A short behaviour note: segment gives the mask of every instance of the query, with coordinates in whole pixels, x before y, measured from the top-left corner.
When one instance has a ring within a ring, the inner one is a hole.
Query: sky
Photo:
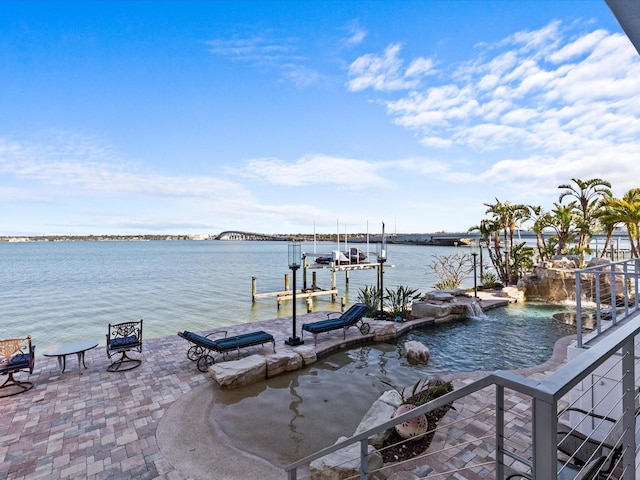
[[[228,230],[268,233],[378,233],[384,221],[387,233],[465,232],[486,217],[487,204],[500,200],[552,209],[562,184],[599,177],[610,182],[616,198],[640,184],[640,58],[603,0],[256,1],[124,1],[16,2],[0,1],[0,235],[215,234]]]

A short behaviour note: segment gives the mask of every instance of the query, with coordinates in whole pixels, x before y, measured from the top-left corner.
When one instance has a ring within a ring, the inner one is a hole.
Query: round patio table
[[[66,366],[66,355],[76,354],[78,359],[78,370],[81,375],[81,365],[87,368],[85,364],[85,352],[98,346],[98,343],[94,341],[78,341],[75,342],[58,345],[51,348],[44,352],[43,355],[49,357],[57,357],[60,373],[64,373]]]

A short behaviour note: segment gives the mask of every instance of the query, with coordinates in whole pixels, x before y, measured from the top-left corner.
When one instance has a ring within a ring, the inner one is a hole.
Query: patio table
[[[75,342],[58,345],[51,348],[44,352],[43,355],[49,357],[57,357],[60,373],[64,373],[66,366],[66,356],[69,355],[76,354],[78,359],[78,370],[81,375],[81,365],[87,368],[85,364],[85,352],[98,346],[98,343],[94,341],[79,341]]]

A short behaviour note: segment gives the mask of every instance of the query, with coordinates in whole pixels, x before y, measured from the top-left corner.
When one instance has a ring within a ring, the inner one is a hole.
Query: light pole
[[[478,298],[477,293],[477,274],[476,276],[477,268],[477,258],[478,254],[477,252],[473,252],[472,254],[473,258],[473,265],[474,285],[474,298]]]
[[[292,271],[293,283],[293,333],[289,339],[285,341],[285,344],[292,346],[300,345],[305,342],[297,336],[296,319],[296,271],[300,268],[301,262],[301,245],[297,242],[293,242],[288,245],[288,263],[289,267]]]
[[[384,302],[383,304],[384,294],[383,278],[384,270],[384,264],[386,260],[386,249],[385,228],[384,221],[382,224],[382,236],[380,245],[379,250],[377,254],[377,258],[379,265],[379,312],[378,317],[383,318],[384,316]]]

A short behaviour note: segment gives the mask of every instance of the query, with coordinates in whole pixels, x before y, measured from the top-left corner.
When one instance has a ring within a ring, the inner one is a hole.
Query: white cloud
[[[592,136],[607,136],[610,142],[632,135],[640,116],[640,101],[636,100],[640,87],[640,60],[625,36],[599,30],[575,34],[559,22],[553,22],[539,30],[516,33],[495,45],[483,45],[475,59],[452,67],[448,78],[443,70],[427,87],[417,83],[402,85],[410,90],[400,98],[385,102],[388,113],[396,124],[418,132],[424,145],[441,148],[464,147],[483,151],[522,148],[561,155],[568,149],[584,149]],[[386,50],[384,55],[362,57],[354,62],[352,73],[360,73],[351,82],[359,81],[357,89],[371,87],[380,90],[393,80],[401,79],[402,63],[398,58],[400,47],[396,45]]]
[[[350,91],[359,91],[371,88],[378,91],[399,90],[405,90],[417,87],[421,78],[426,75],[434,74],[434,62],[429,59],[420,57],[412,61],[405,70],[403,61],[398,56],[401,49],[400,44],[392,44],[387,47],[382,55],[366,54],[358,58],[350,64],[349,73],[350,79],[347,85]]]
[[[368,33],[365,29],[361,27],[357,21],[353,21],[347,28],[349,36],[344,42],[349,46],[353,46],[358,45],[362,43],[366,37]]]
[[[242,171],[244,175],[263,180],[276,185],[299,186],[314,184],[330,184],[342,186],[351,189],[369,188],[386,184],[386,180],[376,172],[383,166],[362,160],[327,156],[328,155],[311,155],[300,159],[293,163],[289,163],[276,159],[255,159],[247,162]]]

